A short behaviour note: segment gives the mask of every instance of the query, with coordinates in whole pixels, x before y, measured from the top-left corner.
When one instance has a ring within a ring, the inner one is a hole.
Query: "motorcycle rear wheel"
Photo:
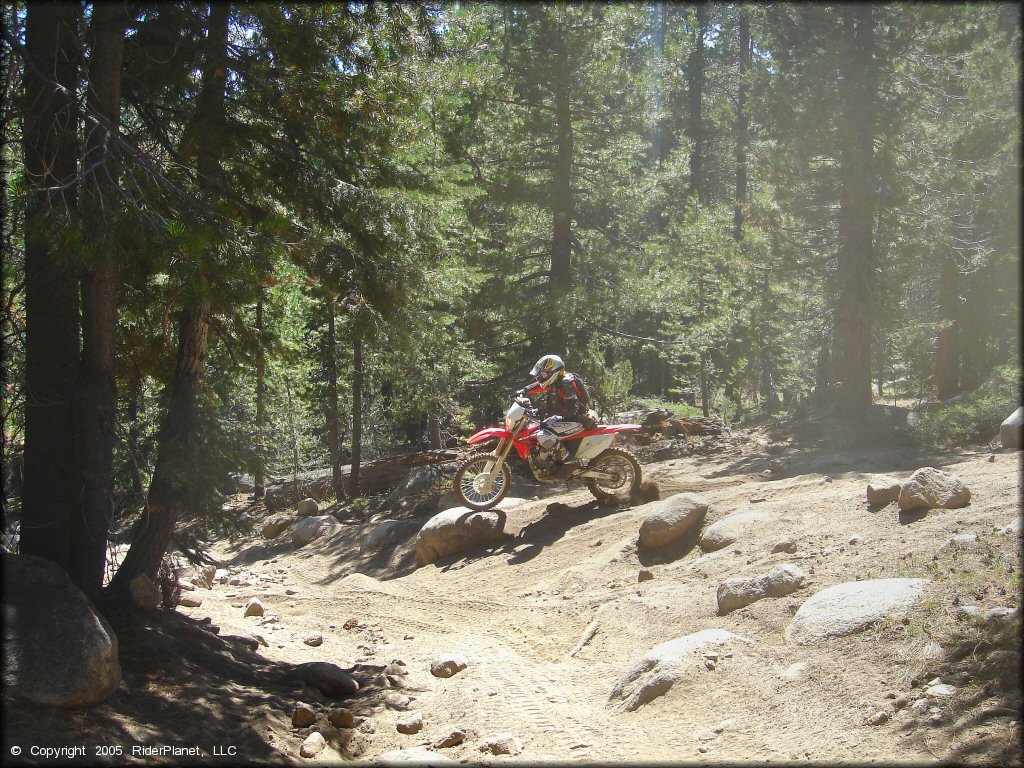
[[[464,506],[476,510],[485,510],[496,506],[507,494],[511,483],[510,474],[507,464],[494,453],[475,453],[463,461],[457,469],[453,481],[453,489],[458,499]],[[500,470],[491,489],[484,491],[483,486],[492,464],[501,460]]]
[[[604,480],[596,478],[587,478],[588,489],[600,501],[630,494],[638,489],[642,481],[642,471],[638,461],[631,453],[621,448],[611,447],[604,451],[592,460],[587,469],[610,473],[616,476],[614,480]]]

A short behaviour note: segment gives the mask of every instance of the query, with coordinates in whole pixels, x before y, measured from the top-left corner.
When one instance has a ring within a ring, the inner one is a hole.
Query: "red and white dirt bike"
[[[491,451],[472,454],[458,466],[453,482],[454,491],[461,502],[470,509],[485,510],[495,506],[507,495],[511,482],[506,458],[513,446],[519,456],[527,462],[535,478],[540,482],[553,483],[563,480],[584,479],[590,491],[599,499],[628,494],[637,489],[642,481],[641,468],[635,457],[628,451],[611,446],[619,433],[641,429],[637,424],[601,425],[572,434],[560,435],[558,422],[550,427],[570,454],[561,463],[556,460],[555,449],[546,449],[538,442],[537,433],[542,428],[537,413],[526,396],[518,395],[504,416],[504,427],[492,427],[479,430],[468,439],[469,444],[478,444],[498,439],[497,446]]]

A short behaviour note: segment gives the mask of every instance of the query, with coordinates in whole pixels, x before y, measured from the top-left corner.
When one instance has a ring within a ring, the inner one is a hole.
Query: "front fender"
[[[511,437],[511,433],[507,429],[500,427],[490,427],[479,431],[468,438],[467,442],[470,444],[475,444],[495,439],[503,439]]]

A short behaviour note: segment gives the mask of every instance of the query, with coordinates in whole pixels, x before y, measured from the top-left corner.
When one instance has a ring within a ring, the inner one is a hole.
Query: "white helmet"
[[[539,382],[545,390],[549,387],[562,376],[565,370],[565,366],[562,358],[556,355],[545,355],[539,359],[531,371],[529,375],[536,377]]]

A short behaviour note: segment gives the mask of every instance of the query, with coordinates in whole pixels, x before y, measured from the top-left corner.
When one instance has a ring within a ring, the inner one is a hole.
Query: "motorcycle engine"
[[[556,480],[555,474],[561,465],[556,459],[556,455],[554,451],[549,449],[545,449],[538,445],[533,447],[528,457],[528,460],[536,479],[542,482],[552,482]]]

